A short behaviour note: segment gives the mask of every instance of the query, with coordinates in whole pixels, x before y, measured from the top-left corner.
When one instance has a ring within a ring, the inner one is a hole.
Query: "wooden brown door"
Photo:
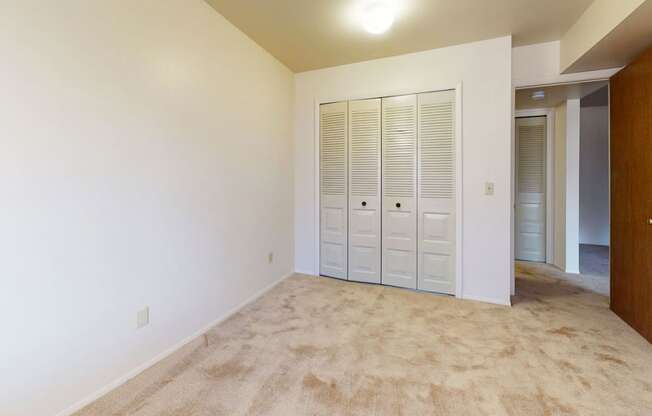
[[[610,109],[611,209],[611,309],[652,343],[652,48],[631,64],[616,74],[610,81]]]

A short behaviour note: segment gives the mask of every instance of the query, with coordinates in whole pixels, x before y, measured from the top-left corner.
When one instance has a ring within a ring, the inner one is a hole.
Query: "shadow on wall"
[[[579,244],[609,246],[609,132],[608,85],[581,100],[580,127],[580,209]]]

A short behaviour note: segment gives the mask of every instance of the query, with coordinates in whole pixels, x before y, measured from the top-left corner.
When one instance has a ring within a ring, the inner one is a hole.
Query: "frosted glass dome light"
[[[368,6],[362,13],[362,23],[365,30],[373,34],[380,34],[386,32],[392,25],[394,21],[395,13],[393,9],[388,5],[381,2],[377,2]]]

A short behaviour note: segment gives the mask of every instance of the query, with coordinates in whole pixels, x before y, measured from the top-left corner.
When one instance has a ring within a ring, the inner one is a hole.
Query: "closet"
[[[455,294],[456,183],[455,90],[322,104],[319,111],[320,168],[320,274],[336,278],[451,294]]]

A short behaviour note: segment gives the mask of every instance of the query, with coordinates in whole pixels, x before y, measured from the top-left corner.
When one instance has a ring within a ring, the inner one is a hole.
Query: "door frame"
[[[539,108],[535,109],[515,110],[515,114],[513,118],[513,126],[515,145],[515,154],[513,190],[514,194],[514,217],[516,221],[516,204],[518,180],[518,159],[517,161],[518,153],[516,142],[517,138],[516,127],[516,118],[546,116],[546,150],[545,154],[546,184],[546,237],[546,264],[552,264],[554,260],[554,200],[554,142],[555,112],[553,108]],[[518,231],[515,223],[513,241],[517,243],[516,234]],[[515,250],[513,255],[515,260]]]
[[[436,85],[431,88],[423,90],[392,90],[378,91],[362,94],[346,96],[320,97],[315,99],[313,115],[314,125],[313,131],[314,159],[314,186],[315,192],[314,196],[315,208],[314,216],[315,222],[314,260],[315,259],[314,269],[319,277],[320,263],[320,243],[321,239],[320,230],[321,223],[320,206],[320,139],[319,135],[320,127],[319,109],[320,105],[334,102],[369,99],[451,90],[455,90],[456,107],[455,111],[456,157],[455,163],[456,221],[456,277],[455,298],[463,298],[463,183],[463,110],[462,100],[463,96],[462,82],[452,85],[448,84]]]

